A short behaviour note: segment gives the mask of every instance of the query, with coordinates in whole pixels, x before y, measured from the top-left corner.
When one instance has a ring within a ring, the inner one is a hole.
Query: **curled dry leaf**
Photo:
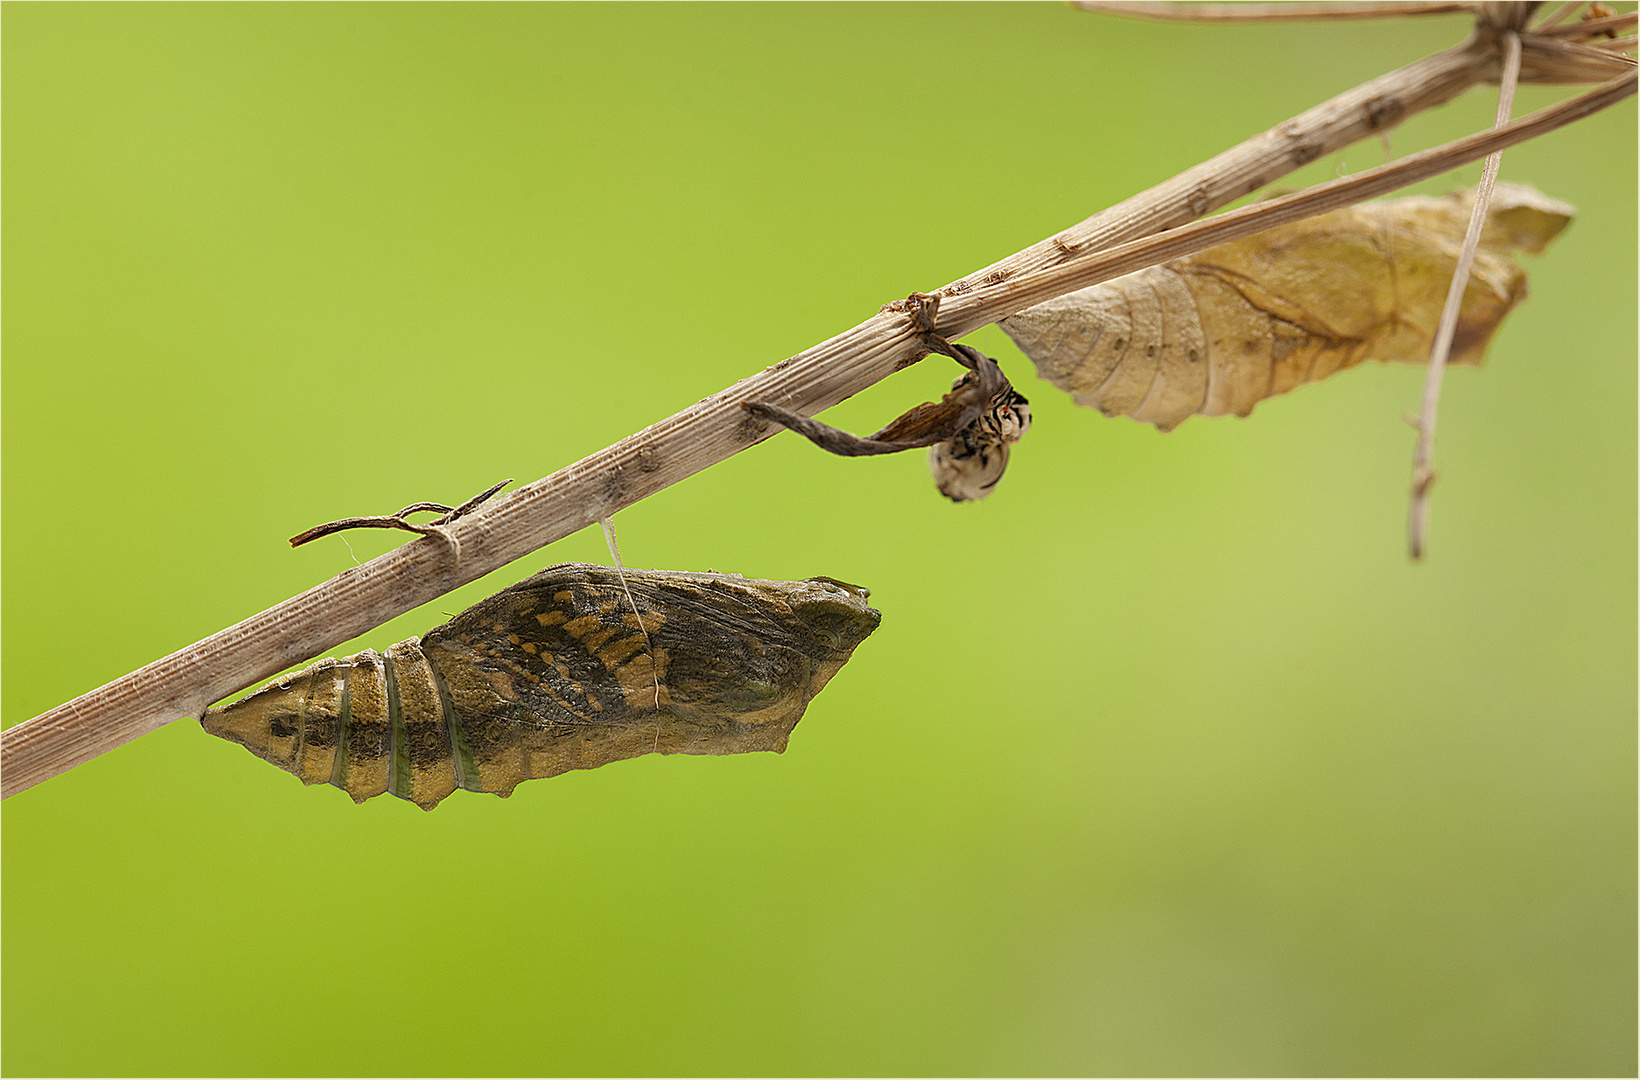
[[[627,570],[624,579],[611,567],[565,563],[552,567],[477,604],[420,638],[338,660],[327,659],[281,679],[239,702],[206,711],[202,726],[311,784],[332,783],[359,801],[387,792],[430,809],[457,788],[508,796],[517,783],[651,753],[722,754],[782,750],[807,705],[881,621],[862,588],[822,577],[799,582],[756,580],[728,574]]]
[[[1425,364],[1473,204],[1473,192],[1464,189],[1444,197],[1409,197],[1355,206],[1277,228],[1063,296],[1003,320],[1000,325],[1036,366],[1040,376],[1108,416],[1126,415],[1169,431],[1190,414],[1247,416],[1258,402],[1368,360]],[[1514,248],[1536,254],[1568,224],[1575,209],[1524,184],[1498,184],[1464,300],[1449,363],[1478,364],[1502,317],[1526,296],[1526,275],[1510,256]]]

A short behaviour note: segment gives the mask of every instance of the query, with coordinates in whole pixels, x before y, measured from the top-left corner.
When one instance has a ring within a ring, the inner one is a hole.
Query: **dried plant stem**
[[[329,649],[413,608],[605,517],[754,444],[776,429],[747,416],[740,403],[758,399],[810,415],[836,404],[914,361],[926,351],[920,330],[901,301],[851,329],[762,371],[628,438],[479,508],[445,527],[455,542],[420,538],[177,652],[0,734],[0,794],[7,797],[183,716],[197,716],[211,703]],[[1467,42],[1357,87],[1030,248],[941,289],[939,333],[953,339],[1034,303],[1149,263],[1118,266],[1101,254],[1113,245],[1178,227],[1317,158],[1450,99],[1497,69],[1494,38],[1479,33]],[[1635,92],[1633,76],[1555,107],[1552,118],[1470,138],[1467,156],[1440,159],[1434,173],[1591,113]],[[1240,210],[1240,227],[1249,232],[1276,223],[1284,202]],[[1153,262],[1182,253],[1171,233],[1148,255],[1109,253]],[[1192,251],[1219,241],[1201,233]],[[1402,174],[1403,184],[1430,173]]]
[[[1429,515],[1429,491],[1435,479],[1432,460],[1437,414],[1443,379],[1465,292],[1501,164],[1501,150],[1486,156],[1465,237],[1433,341],[1420,410],[1408,520],[1409,554],[1415,561],[1423,558]],[[1503,128],[1508,124],[1520,68],[1521,48],[1518,34],[1504,34],[1504,67],[1494,128]]]
[[[1395,191],[1558,128],[1635,94],[1638,77],[1632,73],[1512,123],[1400,158],[1394,162],[1267,201],[1263,201],[1132,242],[1111,247],[1066,267],[1025,275],[986,295],[979,310],[991,316],[987,323],[1056,296],[1153,265]],[[948,308],[963,301],[946,301]]]

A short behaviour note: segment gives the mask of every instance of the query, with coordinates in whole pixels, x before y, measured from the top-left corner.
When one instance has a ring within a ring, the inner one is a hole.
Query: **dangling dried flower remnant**
[[[955,502],[968,501],[987,497],[1005,472],[1011,448],[1031,426],[1028,400],[1015,391],[995,360],[968,345],[950,342],[930,331],[926,336],[933,350],[951,357],[968,369],[938,403],[921,403],[870,436],[861,437],[766,402],[744,401],[742,407],[757,418],[780,423],[831,453],[843,456],[871,456],[930,446],[929,464],[939,491]],[[937,307],[937,297],[913,294],[913,299],[932,301],[931,311]]]

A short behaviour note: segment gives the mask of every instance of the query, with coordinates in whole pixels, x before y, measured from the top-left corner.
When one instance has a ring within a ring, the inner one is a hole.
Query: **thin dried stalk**
[[[1424,2],[1409,0],[1382,2],[1320,2],[1238,3],[1148,2],[1144,0],[1076,0],[1075,7],[1103,13],[1173,21],[1211,22],[1259,22],[1366,19],[1475,12],[1481,5],[1476,1]]]
[[[1568,0],[1557,9],[1538,23],[1533,29],[1538,32],[1544,31],[1560,22],[1578,9],[1585,6],[1586,0]]]
[[[570,535],[773,434],[739,407],[746,399],[773,402],[808,415],[828,408],[921,357],[927,350],[903,303],[576,463],[494,501],[446,527],[455,542],[420,538],[154,663],[0,734],[0,795],[9,796],[183,716],[197,716],[211,703],[316,655],[547,544]],[[1490,42],[1480,37],[1357,87],[1157,186],[944,289],[938,332],[955,338],[1031,304],[1125,271],[1115,266],[1089,271],[1101,249],[1184,224],[1313,160],[1457,95],[1497,66]],[[1564,104],[1550,126],[1558,126],[1634,93],[1633,79]],[[1542,122],[1488,134],[1463,161],[1547,130]],[[1264,207],[1273,219],[1282,211],[1280,202]],[[1150,256],[1151,263],[1183,252]]]
[[[1429,517],[1429,491],[1435,479],[1432,460],[1437,414],[1443,378],[1462,304],[1501,163],[1501,150],[1486,157],[1465,237],[1432,344],[1420,411],[1408,524],[1409,553],[1415,561],[1423,557]],[[1505,58],[1494,128],[1503,128],[1509,123],[1522,53],[1518,35],[1511,33],[1504,35]]]
[[[1635,58],[1609,52],[1600,46],[1537,35],[1525,35],[1522,40],[1522,81],[1541,83],[1575,83],[1601,80],[1611,78],[1636,65]]]
[[[1091,254],[1120,243],[1179,227],[1249,193],[1313,160],[1368,135],[1380,135],[1414,113],[1451,99],[1471,86],[1483,81],[1495,62],[1489,43],[1476,38],[1352,89],[1098,214],[938,290],[944,301],[940,314],[940,332],[951,339],[1041,301],[1090,283],[1069,284],[1055,291],[1052,282],[1070,281]],[[902,302],[887,309],[897,312],[910,310]]]
[[[1640,19],[1640,14],[1631,12],[1533,31],[1547,36],[1560,37],[1591,37],[1611,31],[1632,29]]]

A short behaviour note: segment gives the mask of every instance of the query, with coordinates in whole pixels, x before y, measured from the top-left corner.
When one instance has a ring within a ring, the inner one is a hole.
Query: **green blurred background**
[[[523,786],[510,801],[458,793],[432,815],[388,797],[357,808],[181,721],[27,792],[4,805],[4,1071],[9,1074],[1633,1074],[1636,1068],[1636,120],[1631,103],[1505,155],[1504,174],[1576,203],[1580,219],[1530,270],[1533,299],[1507,320],[1485,368],[1446,379],[1430,561],[1407,563],[1402,523],[1421,370],[1370,367],[1260,406],[1251,421],[1193,419],[1171,435],[1080,409],[1041,381],[995,327],[974,335],[1032,399],[1036,423],[993,499],[955,507],[935,494],[921,455],[842,461],[784,435],[621,513],[627,564],[858,581],[871,586],[884,625],[811,708],[785,756],[646,759]],[[881,6],[8,5],[4,9],[4,721],[15,724],[398,544],[391,533],[289,549],[284,538],[314,523],[541,476],[870,316],[882,303],[982,267],[1348,87],[1462,38],[1462,17],[1336,26],[1172,27],[1037,5]],[[342,650],[386,646],[555,561],[608,559],[591,529],[370,633]],[[827,419],[863,431],[947,387],[955,366],[935,358],[834,409]],[[1393,133],[1396,154],[1487,125],[1495,95],[1482,89]],[[1382,162],[1375,141],[1313,163],[1304,183]],[[1525,88],[1522,113],[1568,92]],[[1474,182],[1475,167],[1422,188]]]

